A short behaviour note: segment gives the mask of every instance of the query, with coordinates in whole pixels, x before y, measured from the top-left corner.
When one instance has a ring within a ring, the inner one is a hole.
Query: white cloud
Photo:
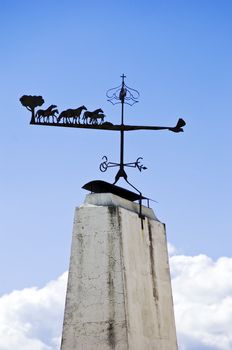
[[[172,284],[175,308],[176,326],[177,326],[180,350],[232,350],[232,258],[223,257],[215,261],[204,255],[194,256],[175,255],[170,258],[170,263],[172,274]]]
[[[170,260],[175,308],[175,313],[178,336],[179,350],[232,350],[232,258],[223,257],[215,261],[204,255],[195,256],[171,255]],[[43,288],[29,288],[19,291],[15,291],[0,298],[0,350],[59,350],[67,277],[67,272],[56,280],[49,283]],[[172,247],[172,254],[177,254],[176,249]]]
[[[15,349],[22,350],[58,350],[60,345],[60,339],[65,297],[65,292],[67,280],[67,273],[65,273],[56,280],[49,283],[43,288],[39,289],[35,287],[13,292],[0,298],[0,350],[11,350]]]

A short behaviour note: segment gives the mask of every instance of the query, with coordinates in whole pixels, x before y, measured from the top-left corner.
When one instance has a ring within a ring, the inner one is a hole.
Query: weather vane
[[[79,128],[101,130],[120,131],[120,159],[119,163],[113,162],[109,162],[107,157],[103,155],[103,161],[100,165],[100,170],[104,172],[111,167],[120,167],[116,174],[114,183],[110,184],[104,181],[95,180],[90,182],[82,187],[93,192],[110,192],[121,196],[132,201],[139,200],[140,206],[140,216],[142,219],[141,204],[142,199],[146,199],[138,189],[128,181],[128,177],[124,167],[131,167],[136,168],[140,171],[148,169],[140,162],[144,159],[140,156],[135,162],[124,163],[124,134],[126,131],[141,130],[168,130],[176,133],[183,132],[183,128],[186,124],[183,119],[179,119],[175,127],[155,126],[128,125],[124,124],[124,104],[132,106],[137,103],[140,95],[138,91],[129,87],[125,83],[126,75],[121,75],[122,81],[120,85],[114,88],[108,90],[106,94],[109,102],[113,104],[121,104],[121,124],[114,124],[105,120],[105,115],[101,107],[93,111],[88,111],[84,105],[74,109],[70,108],[59,113],[56,105],[51,105],[46,109],[36,109],[44,104],[44,99],[40,96],[25,95],[20,98],[20,102],[31,112],[31,119],[30,124],[35,125],[41,125],[65,127]],[[135,190],[137,194],[115,185],[121,177]]]

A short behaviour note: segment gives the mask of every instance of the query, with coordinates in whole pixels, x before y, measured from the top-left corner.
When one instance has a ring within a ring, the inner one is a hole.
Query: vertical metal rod
[[[120,169],[123,170],[124,166],[123,167],[124,161],[124,130],[121,130],[120,133]],[[125,125],[124,124],[124,100],[122,100],[121,105],[122,105],[121,116],[121,126]]]
[[[118,181],[120,177],[123,177],[127,182],[127,175],[125,171],[124,170],[124,128],[123,130],[124,122],[124,103],[126,95],[125,83],[124,82],[125,75],[123,73],[122,78],[122,84],[119,96],[119,98],[121,102],[121,127],[122,127],[120,131],[120,167],[118,172],[115,177],[115,180],[114,185]]]

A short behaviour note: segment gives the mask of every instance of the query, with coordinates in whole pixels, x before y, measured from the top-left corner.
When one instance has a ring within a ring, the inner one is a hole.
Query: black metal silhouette
[[[108,159],[105,155],[104,157],[103,155],[102,160],[105,160],[100,164],[99,169],[100,167],[100,171],[104,172],[110,167],[120,166],[120,163],[108,162]],[[141,157],[139,157],[135,162],[131,163],[125,163],[124,166],[136,168],[136,166],[141,173],[142,170],[146,170],[147,168],[141,164],[140,165],[140,160],[144,159]]]
[[[121,85],[114,88],[108,90],[106,94],[108,98],[108,101],[112,103],[113,105],[122,103],[122,102],[131,106],[138,102],[138,100],[140,96],[139,92],[137,90],[133,89],[126,85],[124,79],[125,81],[126,76],[124,74],[120,77],[122,78],[122,83]]]
[[[168,130],[176,133],[183,132],[183,128],[186,124],[184,120],[180,118],[174,127],[166,126],[124,125],[124,105],[126,104],[131,106],[138,102],[139,96],[140,96],[138,91],[129,87],[125,83],[126,76],[124,74],[121,76],[122,80],[121,85],[107,91],[107,95],[108,101],[114,105],[117,104],[121,104],[121,123],[117,125],[107,121],[104,121],[105,117],[103,110],[99,108],[90,113],[84,105],[74,109],[63,110],[57,118],[58,110],[56,105],[50,105],[46,110],[40,109],[35,113],[35,108],[41,106],[44,102],[42,96],[29,96],[25,95],[20,98],[20,102],[32,113],[30,125],[43,125],[65,127],[70,127],[88,129],[103,130],[120,131],[120,160],[118,163],[114,162],[109,162],[105,155],[102,159],[103,161],[100,165],[100,170],[104,172],[111,167],[119,167],[113,185],[109,184],[107,188],[111,188],[111,192],[115,191],[114,187],[120,178],[122,178],[134,189],[140,194],[134,197],[139,198],[140,208],[140,217],[143,218],[141,208],[141,202],[143,198],[142,193],[133,185],[128,181],[128,177],[125,170],[125,167],[132,167],[136,168],[140,171],[148,169],[141,163],[142,157],[137,158],[136,162],[124,163],[124,135],[125,131],[144,130]],[[102,186],[106,188],[105,182],[98,181],[98,183],[91,187],[91,182],[86,185],[89,188],[93,188],[101,186],[101,183],[105,183]],[[81,114],[84,109],[85,111],[81,119]],[[50,122],[50,117],[52,117],[52,122]],[[122,191],[117,189],[118,192]],[[97,181],[93,181],[92,184]]]
[[[95,180],[85,184],[82,188],[83,188],[92,192],[97,193],[112,193],[117,195],[128,200],[132,201],[132,202],[140,199],[140,195],[129,190],[118,186],[113,185],[107,182],[99,180]],[[142,196],[142,199],[146,199],[148,203],[148,207],[150,199],[146,197]]]
[[[104,122],[105,115],[103,114],[103,110],[100,108],[97,109],[91,112],[90,111],[86,111],[82,119],[84,124],[88,124],[99,125],[98,123],[98,119],[102,125],[103,121]]]
[[[116,130],[116,129],[120,131],[120,163],[109,162],[106,156],[102,157],[103,161],[100,165],[100,169],[103,173],[110,167],[120,167],[115,177],[114,186],[121,177],[131,186],[142,195],[141,192],[128,181],[128,177],[125,170],[125,167],[131,167],[138,168],[139,171],[145,170],[148,168],[140,164],[140,160],[144,158],[140,157],[134,162],[124,163],[124,132],[132,130],[169,130],[175,132],[181,132],[183,131],[182,127],[185,125],[185,121],[183,119],[179,119],[175,127],[168,127],[146,126],[134,126],[124,125],[124,104],[127,104],[131,106],[138,102],[139,96],[139,92],[136,90],[131,88],[125,84],[125,79],[126,77],[123,73],[122,77],[121,75],[122,81],[121,85],[115,88],[108,90],[107,93],[108,101],[115,105],[121,103],[121,124],[116,126],[107,125],[107,130]]]
[[[126,182],[138,191],[132,184],[128,182],[126,173],[124,169],[126,167],[137,167],[140,171],[148,168],[142,166],[142,167],[138,166],[138,161],[142,157],[138,158],[136,162],[128,163],[124,163],[124,130],[125,132],[124,125],[124,104],[127,104],[131,106],[137,102],[139,97],[139,92],[136,90],[131,88],[125,84],[125,80],[126,76],[123,73],[122,77],[121,75],[122,81],[121,85],[115,88],[109,89],[106,94],[108,98],[108,101],[115,105],[121,103],[121,113],[120,146],[120,163],[107,162],[103,162],[100,166],[100,171],[106,171],[108,167],[112,167],[119,166],[119,169],[115,177],[114,185],[115,185],[122,176]],[[108,159],[104,155],[105,158]]]
[[[28,110],[32,112],[31,121],[31,123],[35,123],[35,108],[43,105],[44,101],[42,97],[43,96],[35,96],[27,95],[23,95],[20,99],[21,104],[27,108]]]
[[[61,112],[57,119],[57,123],[59,123],[63,118],[63,122],[65,122],[65,121],[70,124],[70,123],[75,124],[79,123],[80,125],[80,117],[83,110],[87,110],[87,108],[83,105],[75,109],[68,109],[64,111]],[[72,122],[71,120],[70,118],[72,118]]]
[[[46,110],[40,109],[37,111],[35,116],[39,122],[40,120],[41,122],[41,118],[42,118],[44,122],[49,122],[49,118],[52,117],[52,122],[54,122],[55,121],[57,117],[56,116],[59,112],[56,105],[50,105]]]

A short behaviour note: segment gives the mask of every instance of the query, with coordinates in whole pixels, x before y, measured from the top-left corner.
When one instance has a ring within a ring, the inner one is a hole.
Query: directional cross
[[[122,81],[120,85],[107,91],[107,95],[108,101],[114,105],[117,104],[121,104],[121,124],[113,124],[109,121],[104,122],[105,116],[102,109],[100,108],[93,111],[87,111],[87,109],[84,105],[75,109],[68,109],[59,113],[56,105],[51,105],[46,109],[35,109],[44,103],[42,96],[31,96],[25,95],[20,98],[21,104],[31,111],[31,120],[30,124],[35,125],[43,125],[61,127],[66,127],[101,130],[120,131],[120,159],[119,163],[109,162],[105,155],[102,159],[103,161],[100,165],[100,170],[104,172],[111,167],[120,167],[115,177],[114,186],[121,177],[140,194],[140,200],[142,196],[140,191],[128,181],[128,177],[125,170],[125,167],[132,167],[136,168],[140,171],[147,169],[141,162],[143,158],[139,157],[135,162],[124,163],[124,134],[126,131],[143,130],[168,130],[176,133],[183,132],[183,128],[186,124],[183,119],[179,119],[174,127],[166,126],[153,126],[131,125],[124,125],[124,105],[127,104],[131,106],[139,101],[139,92],[136,90],[131,88],[125,84],[126,75],[121,75]]]

